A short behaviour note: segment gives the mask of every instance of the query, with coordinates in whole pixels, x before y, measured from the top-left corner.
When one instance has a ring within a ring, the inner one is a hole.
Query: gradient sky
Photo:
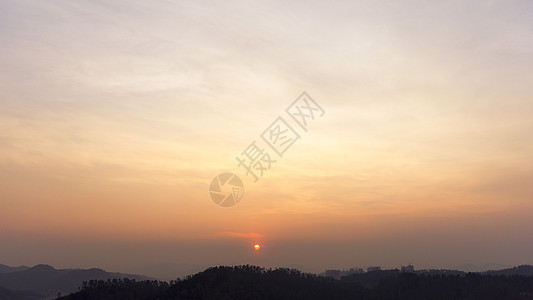
[[[47,263],[59,267],[101,267],[108,270],[154,274],[159,264],[215,265],[248,263],[265,266],[298,266],[307,271],[373,265],[392,267],[413,263],[416,268],[442,268],[467,263],[533,264],[533,75],[533,1],[260,1],[56,1],[2,0],[0,8],[0,263],[11,265]],[[324,108],[326,114],[312,123],[308,130],[256,184],[238,168],[235,158],[271,124],[304,90]],[[244,198],[236,207],[220,208],[211,201],[207,190],[213,177],[222,172],[235,172],[246,182]],[[263,246],[259,253],[253,253],[251,246],[257,242]]]

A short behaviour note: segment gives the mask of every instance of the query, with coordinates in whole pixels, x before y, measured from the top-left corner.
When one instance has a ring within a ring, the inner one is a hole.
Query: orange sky
[[[103,267],[110,270],[146,272],[145,266],[162,263],[296,265],[308,270],[375,265],[394,267],[411,262],[417,267],[446,267],[467,263],[497,263],[513,265],[533,262],[532,186],[533,173],[532,110],[533,27],[530,2],[487,1],[432,3],[411,0],[401,4],[391,1],[340,1],[334,5],[323,3],[248,2],[208,3],[185,2],[150,4],[141,1],[83,4],[60,1],[37,3],[30,1],[5,1],[0,4],[0,192],[0,263],[11,265],[49,263],[59,267]],[[237,165],[235,158],[273,122],[305,90],[325,111],[291,148],[255,184]],[[213,177],[222,172],[235,172],[245,183],[244,199],[235,207],[221,209],[209,199],[208,187]],[[254,243],[261,243],[261,254],[249,252]]]

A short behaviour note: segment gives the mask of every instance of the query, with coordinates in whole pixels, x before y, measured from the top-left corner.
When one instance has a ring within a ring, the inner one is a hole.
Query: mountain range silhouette
[[[138,280],[148,280],[152,278],[140,275],[107,272],[99,268],[83,269],[56,269],[50,265],[42,264],[37,265],[30,268],[26,266],[12,267],[0,264],[0,300],[7,299],[41,299],[44,297],[56,296],[59,292],[63,294],[74,292],[81,286],[84,281],[95,280],[104,280],[116,278],[128,278]]]

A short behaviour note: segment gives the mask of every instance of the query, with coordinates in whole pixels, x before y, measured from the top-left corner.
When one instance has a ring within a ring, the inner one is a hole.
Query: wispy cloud
[[[433,228],[435,218],[458,218],[455,229],[465,225],[462,239],[449,237],[449,243],[459,249],[475,231],[465,216],[472,215],[489,230],[503,230],[514,214],[519,225],[511,236],[518,242],[529,235],[532,220],[523,213],[531,198],[533,107],[531,77],[533,66],[532,1],[504,1],[336,1],[334,5],[328,2],[186,1],[96,1],[90,2],[9,0],[0,2],[0,217],[1,234],[22,239],[45,233],[54,236],[109,236],[119,239],[209,239],[229,241],[305,237],[309,243],[329,238],[356,239],[363,237],[390,238],[389,229],[414,241],[413,245],[424,243],[429,237],[418,238],[416,228]],[[210,201],[207,187],[212,178],[222,172],[242,172],[234,159],[305,89],[326,111],[326,116],[266,172],[258,184],[246,184],[243,200],[234,208],[222,209]],[[13,253],[39,247],[25,247],[6,241]],[[495,211],[506,213],[493,223]],[[349,246],[345,252],[354,254],[357,247]]]
[[[216,234],[215,236],[219,237],[246,238],[244,239],[256,238],[260,238],[264,236],[260,234],[252,232],[231,232],[227,231],[229,232],[221,232]]]

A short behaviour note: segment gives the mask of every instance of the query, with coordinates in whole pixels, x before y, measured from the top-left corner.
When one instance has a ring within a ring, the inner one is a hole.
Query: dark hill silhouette
[[[36,293],[31,292],[27,291],[15,291],[0,287],[0,299],[3,300],[33,300],[42,299],[42,296]]]
[[[375,271],[363,274],[359,274],[363,281],[370,282],[373,287],[366,288],[356,281],[351,281],[349,276],[343,280],[336,280],[305,273],[292,269],[267,269],[247,265],[234,267],[215,267],[174,282],[147,281],[141,282],[126,280],[91,281],[84,284],[80,291],[61,298],[62,300],[121,299],[229,299],[368,299],[378,300],[385,299],[411,300],[426,299],[442,300],[447,299],[505,299],[510,300],[533,299],[533,276],[495,276],[476,273],[463,273],[463,275],[454,275],[444,274],[428,275],[420,273],[403,273],[396,270]]]
[[[504,270],[479,273],[468,273],[450,270],[419,270],[413,273],[403,273],[398,270],[384,270],[346,276],[338,280],[301,272],[295,269],[266,269],[254,266],[214,267],[177,281],[169,282],[150,280],[142,276],[107,272],[101,269],[68,269],[58,270],[48,265],[37,265],[31,268],[0,274],[0,299],[17,300],[51,299],[60,292],[64,295],[77,290],[79,291],[61,299],[78,299],[238,299],[413,299],[533,299],[533,266],[521,266]],[[126,277],[131,279],[119,279]]]
[[[533,266],[527,265],[523,265],[515,267],[501,270],[483,272],[482,274],[489,275],[502,275],[509,276],[518,275],[529,276],[533,276]]]
[[[347,282],[352,282],[360,284],[366,288],[373,288],[377,286],[385,278],[398,276],[401,272],[398,269],[390,270],[373,271],[365,273],[359,274],[354,274],[347,276],[343,276],[340,281]]]
[[[0,287],[18,293],[19,291],[30,292],[33,294],[38,294],[44,296],[54,296],[58,293],[66,294],[75,291],[81,286],[83,282],[94,279],[99,280],[105,280],[111,278],[120,278],[127,277],[132,279],[143,280],[150,279],[147,277],[138,275],[115,273],[107,272],[101,269],[60,269],[58,270],[49,265],[45,265],[41,264],[21,271],[5,273],[0,274]]]
[[[0,264],[0,273],[9,273],[21,271],[28,269],[30,268],[24,265],[16,267],[11,267],[6,265]]]
[[[311,274],[303,273],[295,269],[267,269],[248,265],[233,267],[218,267],[210,268],[175,284],[169,288],[164,295],[164,299],[345,299],[350,297],[350,288],[344,288],[343,284],[330,278],[321,277]]]

